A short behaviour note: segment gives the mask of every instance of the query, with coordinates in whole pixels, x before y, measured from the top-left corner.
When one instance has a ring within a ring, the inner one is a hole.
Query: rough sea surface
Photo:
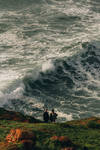
[[[100,0],[0,0],[0,106],[12,110],[17,111],[34,116],[41,119],[44,108],[48,108],[50,110],[54,107],[58,115],[58,120],[63,121],[75,119],[84,118],[92,116],[100,116]]]

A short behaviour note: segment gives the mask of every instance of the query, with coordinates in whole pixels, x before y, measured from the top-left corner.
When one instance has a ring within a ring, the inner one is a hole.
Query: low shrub
[[[92,120],[88,122],[87,127],[89,128],[100,129],[100,124],[95,121]]]

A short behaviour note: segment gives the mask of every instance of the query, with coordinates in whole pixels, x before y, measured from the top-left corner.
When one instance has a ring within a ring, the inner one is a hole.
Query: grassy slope
[[[67,136],[76,144],[80,145],[80,148],[76,150],[83,150],[82,146],[83,147],[86,146],[90,150],[99,150],[100,148],[100,119],[98,118],[88,118],[90,119],[86,119],[78,121],[72,121],[65,123],[46,123],[48,124],[42,123],[35,123],[19,122],[18,120],[16,121],[6,120],[4,119],[0,120],[0,142],[4,141],[6,136],[9,132],[11,129],[18,128],[22,128],[26,129],[31,130],[35,133],[37,137],[37,141],[36,146],[37,144],[38,149],[45,150],[54,150],[52,147],[52,143],[50,146],[49,138],[55,135],[60,136]],[[59,150],[56,148],[55,148],[55,149]],[[1,113],[0,115],[1,117]]]

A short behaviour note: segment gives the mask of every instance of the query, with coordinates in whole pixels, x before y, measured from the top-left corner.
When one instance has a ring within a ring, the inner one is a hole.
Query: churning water
[[[98,0],[29,0],[0,0],[0,106],[8,109],[13,110],[32,115],[36,117],[41,117],[44,108],[48,107],[50,111],[53,107],[58,112],[59,118],[62,121],[100,115],[100,1]]]

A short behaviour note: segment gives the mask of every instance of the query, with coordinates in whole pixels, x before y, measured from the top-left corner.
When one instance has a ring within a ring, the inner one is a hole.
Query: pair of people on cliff
[[[51,112],[49,116],[49,114],[48,109],[46,109],[43,114],[43,119],[45,123],[48,123],[50,121],[51,122],[55,122],[57,118],[57,114],[55,112],[53,108]]]

